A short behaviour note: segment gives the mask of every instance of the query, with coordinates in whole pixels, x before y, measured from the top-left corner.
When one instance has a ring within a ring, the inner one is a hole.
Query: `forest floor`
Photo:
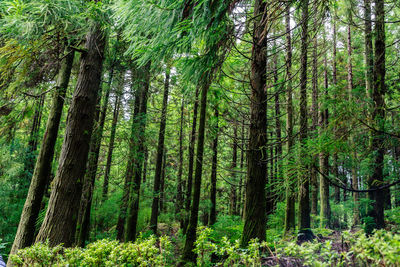
[[[304,260],[294,257],[277,256],[271,251],[272,256],[262,258],[262,266],[276,266],[278,265],[282,267],[300,267],[304,266]],[[343,241],[342,235],[340,231],[334,231],[327,236],[318,235],[316,238],[317,241],[322,243],[329,240],[332,242],[332,246],[331,250],[339,254],[343,252],[348,252],[349,248],[348,244]],[[315,255],[315,259],[319,257],[319,255]]]

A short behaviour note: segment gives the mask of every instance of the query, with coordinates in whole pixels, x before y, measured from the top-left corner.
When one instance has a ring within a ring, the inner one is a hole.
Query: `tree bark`
[[[136,157],[134,161],[134,173],[133,182],[131,185],[128,210],[128,215],[126,223],[125,232],[125,241],[136,241],[136,231],[139,209],[140,191],[142,172],[143,163],[144,159],[145,143],[145,135],[147,116],[147,106],[150,83],[150,72],[151,62],[148,62],[141,70],[142,79],[141,86],[142,87],[140,101],[139,115],[137,119],[138,123],[137,134],[137,151]]]
[[[286,198],[285,221],[285,234],[295,230],[295,183],[296,177],[292,166],[293,158],[292,153],[293,141],[293,113],[292,90],[292,45],[291,38],[290,15],[290,3],[288,3],[286,7],[285,24],[286,22],[286,44],[287,48],[286,55],[286,63],[287,83],[286,85],[287,99],[287,148],[288,158],[287,163],[288,167],[286,171]]]
[[[365,53],[365,80],[366,94],[368,99],[371,99],[372,95],[373,72],[374,64],[373,52],[372,35],[372,29],[371,6],[371,0],[364,0],[364,31]]]
[[[115,93],[115,99],[111,129],[110,137],[109,142],[107,156],[105,171],[103,184],[102,195],[102,200],[103,202],[107,199],[109,183],[109,179],[111,168],[112,159],[115,140],[117,126],[121,103],[121,99],[123,94],[124,78],[125,72],[121,72],[121,76],[118,82],[117,89]]]
[[[375,37],[375,52],[373,86],[372,97],[373,101],[372,120],[375,124],[375,128],[383,132],[385,131],[384,127],[385,117],[385,106],[384,97],[386,89],[385,86],[385,76],[386,72],[385,65],[385,54],[386,50],[385,43],[385,20],[384,0],[375,0]],[[371,165],[373,172],[368,181],[369,188],[375,188],[379,186],[383,183],[383,171],[385,147],[384,146],[384,136],[380,133],[376,131],[372,131],[371,134],[372,138],[371,147],[374,152],[374,156]],[[369,212],[375,221],[375,227],[378,229],[384,228],[385,224],[384,219],[384,190],[379,190],[370,193],[369,198],[374,201],[373,206],[373,210]]]
[[[218,143],[219,127],[218,122],[219,124],[219,111],[217,103],[214,110],[215,114],[216,120],[216,123],[214,133],[214,137],[212,145],[213,156],[212,159],[211,180],[210,198],[211,202],[210,212],[209,219],[209,225],[211,226],[215,224],[217,215],[216,209],[216,205],[217,183],[217,174],[218,152]]]
[[[183,227],[183,219],[182,212],[184,199],[183,196],[183,186],[182,182],[183,166],[183,136],[184,114],[184,108],[185,100],[183,96],[182,97],[180,111],[180,121],[179,142],[179,163],[177,179],[177,185],[176,206],[176,215],[178,220],[179,220],[181,228]]]
[[[241,242],[241,246],[246,246],[251,239],[258,238],[260,242],[266,240],[266,196],[265,194],[267,165],[265,159],[267,143],[267,118],[266,114],[267,106],[267,96],[265,88],[266,82],[266,61],[267,37],[264,31],[268,22],[267,9],[267,2],[260,0],[255,0],[254,11],[254,20],[253,41],[251,63],[251,76],[250,80],[251,84],[250,109],[250,125],[248,151],[248,163],[246,189],[246,197],[245,206],[244,225]]]
[[[196,233],[198,221],[199,204],[200,200],[201,186],[202,173],[203,161],[204,143],[205,135],[206,111],[207,107],[207,96],[208,90],[211,84],[212,77],[212,73],[209,72],[204,74],[203,78],[201,80],[202,86],[200,109],[200,116],[198,138],[196,156],[196,164],[193,190],[192,201],[188,226],[187,225],[186,238],[183,253],[183,260],[187,262],[195,262],[196,255],[193,251],[194,247],[194,243],[196,239]]]
[[[14,242],[10,254],[15,254],[18,250],[31,245],[34,240],[35,226],[40,210],[43,197],[50,177],[51,169],[51,164],[53,160],[55,144],[57,139],[64,101],[70,78],[74,56],[74,52],[70,49],[66,49],[66,55],[62,61],[58,76],[54,94],[52,99],[52,103],[42,143],[35,167],[28,193],[21,216]],[[10,261],[8,264],[11,265]]]
[[[318,108],[318,96],[319,92],[318,83],[318,39],[316,33],[313,39],[313,50],[312,73],[312,116],[312,125],[311,130],[313,136],[317,136],[318,117],[319,113]],[[310,169],[311,181],[311,214],[317,215],[318,195],[318,181],[316,169],[312,168]],[[318,159],[318,155],[313,155],[313,162],[317,163]],[[317,20],[315,16],[314,20],[314,24],[317,25]]]
[[[231,171],[232,169],[231,175],[233,183],[234,184],[230,186],[230,215],[237,215],[237,208],[236,210],[237,203],[237,199],[236,188],[235,183],[236,185],[236,179],[237,155],[237,138],[238,140],[237,133],[237,124],[235,120],[233,127],[233,139],[232,152],[232,156]]]
[[[150,227],[153,233],[157,235],[157,226],[159,211],[159,205],[161,208],[160,201],[160,193],[162,173],[162,167],[164,151],[164,146],[166,123],[167,109],[169,88],[170,72],[169,66],[167,67],[165,75],[164,92],[162,108],[162,111],[160,119],[160,125],[158,142],[157,151],[156,165],[154,181],[153,196],[152,209],[150,223]]]
[[[145,88],[141,86],[140,80],[141,78],[139,72],[141,71],[131,68],[131,75],[132,85],[131,90],[134,95],[134,105],[132,115],[132,119],[131,132],[129,140],[129,145],[128,160],[125,175],[124,187],[123,194],[120,205],[120,211],[117,223],[117,239],[122,242],[124,238],[127,208],[129,203],[130,191],[132,182],[134,165],[135,157],[138,144],[138,132],[139,116],[141,99],[143,96],[143,91]]]
[[[76,245],[80,247],[84,247],[85,243],[89,236],[91,207],[98,165],[98,162],[106,115],[108,107],[109,97],[112,86],[114,71],[114,65],[112,65],[109,75],[109,78],[105,92],[103,107],[100,110],[101,100],[101,92],[99,92],[98,106],[95,118],[95,125],[92,136],[89,153],[88,163],[84,180],[77,223],[76,238]]]
[[[300,78],[300,129],[299,133],[300,151],[300,160],[301,168],[298,174],[300,183],[299,186],[299,210],[298,214],[299,220],[299,227],[300,233],[306,234],[305,239],[310,239],[312,234],[310,228],[310,213],[309,192],[310,178],[307,173],[308,165],[304,160],[308,155],[305,147],[305,143],[308,135],[307,124],[307,63],[308,33],[308,26],[309,14],[308,10],[309,6],[309,0],[302,0],[301,3],[302,16],[301,33]]]
[[[322,175],[320,175],[320,206],[321,204],[320,216],[321,218],[320,227],[331,227],[331,211],[329,197],[329,181]],[[321,173],[327,176],[329,175],[329,156],[328,152],[324,151],[320,153],[320,165]],[[320,111],[320,130],[322,135],[322,131],[326,131],[328,126],[328,121],[329,117],[328,108],[326,108]],[[328,99],[328,77],[327,60],[327,56],[325,53],[324,66],[324,84],[325,89],[324,93],[325,103]]]
[[[82,190],[82,186],[89,149],[89,145],[92,133],[96,105],[96,101],[100,86],[105,45],[105,37],[100,25],[96,23],[87,35],[85,48],[86,52],[82,54],[77,84],[69,111],[66,128],[65,137],[62,148],[57,172],[53,185],[45,218],[35,242],[45,242],[48,238],[50,246],[54,246],[63,243],[67,248],[73,244],[80,199]]]
[[[185,206],[185,210],[187,213],[187,215],[184,222],[183,232],[186,233],[190,215],[189,210],[190,212],[191,202],[192,190],[193,178],[194,156],[195,143],[196,139],[197,116],[198,103],[198,99],[199,91],[200,87],[198,86],[196,87],[195,96],[195,100],[193,110],[192,131],[191,131],[189,147],[188,171],[188,178],[186,187]]]

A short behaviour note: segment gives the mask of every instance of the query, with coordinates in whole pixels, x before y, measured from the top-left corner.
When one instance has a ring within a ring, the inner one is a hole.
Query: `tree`
[[[94,120],[96,101],[100,86],[105,44],[105,37],[101,27],[102,26],[95,22],[86,38],[86,42],[85,47],[86,51],[81,56],[80,68],[76,87],[68,114],[68,119],[65,136],[59,162],[59,166],[54,181],[46,215],[35,242],[49,240],[49,245],[54,246],[62,243],[66,246],[71,246],[74,241],[74,236],[78,209],[82,188],[83,178],[89,150],[89,146]]]
[[[264,241],[266,237],[266,230],[265,226],[266,222],[266,198],[265,191],[266,181],[265,177],[267,170],[266,162],[264,156],[266,155],[267,137],[267,123],[266,110],[267,96],[265,91],[266,79],[266,56],[264,51],[267,46],[267,37],[264,31],[268,22],[267,7],[267,2],[260,0],[255,0],[254,5],[254,16],[251,64],[251,86],[250,109],[251,116],[250,121],[248,152],[247,156],[248,160],[244,224],[241,242],[241,246],[246,246],[251,239],[256,238],[260,241]]]
[[[160,120],[160,126],[157,151],[156,167],[154,181],[154,186],[153,193],[154,193],[152,205],[152,210],[150,222],[150,227],[153,233],[157,235],[157,224],[159,211],[160,193],[160,188],[162,164],[164,151],[164,144],[166,124],[167,109],[168,99],[169,86],[170,82],[170,66],[167,67],[165,74],[164,92],[162,110]]]
[[[74,53],[75,52],[68,48],[66,50],[66,54],[61,64],[61,67],[59,71],[57,82],[52,100],[52,104],[40,150],[35,167],[28,193],[25,202],[17,232],[10,254],[14,254],[19,249],[32,245],[34,240],[35,226],[41,206],[46,187],[50,180],[51,164],[53,160],[55,143],[56,143],[61,118],[65,95],[68,87],[74,58]]]

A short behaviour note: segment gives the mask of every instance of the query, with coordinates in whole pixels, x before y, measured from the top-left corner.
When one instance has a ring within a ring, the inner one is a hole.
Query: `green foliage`
[[[20,250],[17,254],[11,256],[12,262],[17,266],[111,266],[169,266],[172,262],[172,247],[171,242],[168,237],[160,237],[159,243],[154,235],[146,239],[139,238],[135,243],[120,243],[117,241],[113,241],[106,239],[97,241],[88,245],[86,248],[64,248],[61,246],[50,248],[47,243],[38,243],[31,247]]]

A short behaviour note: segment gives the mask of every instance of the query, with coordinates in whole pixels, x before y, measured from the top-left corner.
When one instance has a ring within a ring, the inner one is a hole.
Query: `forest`
[[[8,266],[400,266],[400,1],[394,0],[0,0],[0,256]]]

